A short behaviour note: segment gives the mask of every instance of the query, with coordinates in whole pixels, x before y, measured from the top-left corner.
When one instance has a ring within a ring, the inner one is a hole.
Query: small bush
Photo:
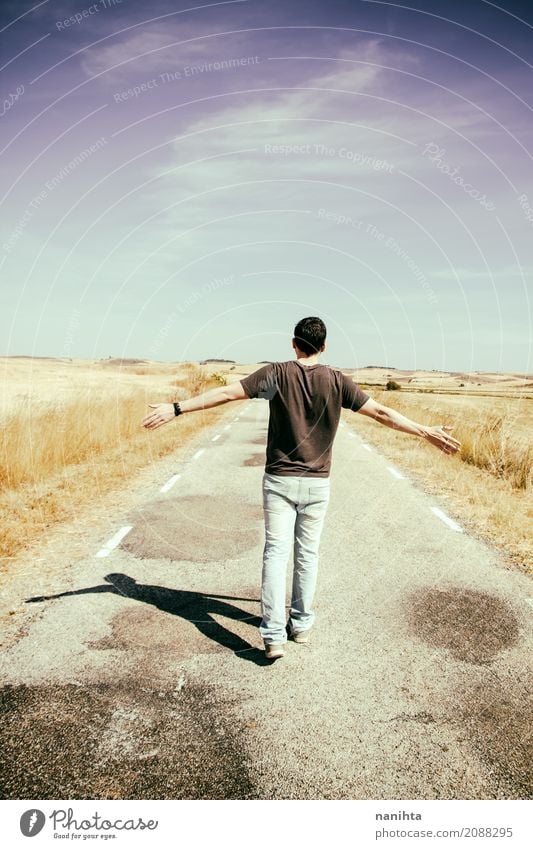
[[[186,393],[186,397],[192,397],[201,394],[209,388],[208,384],[209,380],[198,364],[191,362],[187,362],[180,366],[179,371],[179,375],[176,380],[171,381],[173,385],[181,389]]]
[[[386,390],[401,390],[401,386],[396,382],[393,380],[389,380],[386,385]]]
[[[211,378],[216,384],[224,386],[227,385],[227,380],[226,376],[220,373],[212,373],[210,376]]]

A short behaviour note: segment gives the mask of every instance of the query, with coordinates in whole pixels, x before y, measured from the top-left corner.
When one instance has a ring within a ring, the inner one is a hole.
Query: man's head
[[[317,317],[307,317],[298,322],[294,330],[293,347],[301,351],[304,355],[309,356],[325,351],[326,327],[323,321]]]

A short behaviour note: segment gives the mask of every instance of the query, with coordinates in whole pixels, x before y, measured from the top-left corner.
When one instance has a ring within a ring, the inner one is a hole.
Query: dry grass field
[[[54,524],[71,519],[89,502],[124,483],[135,471],[175,449],[179,437],[180,444],[220,417],[223,408],[218,407],[179,420],[179,434],[173,424],[148,434],[141,424],[151,402],[180,400],[198,394],[215,385],[209,370],[192,363],[173,365],[114,361],[82,362],[4,358],[1,362],[3,391],[0,409],[2,432],[0,447],[0,562],[6,563]]]
[[[216,372],[231,382],[255,370],[261,364],[204,363],[161,364],[136,360],[70,361],[22,358],[0,358],[2,374],[0,468],[0,562],[7,563],[52,526],[72,518],[102,494],[123,486],[134,472],[175,449],[177,434],[172,424],[148,435],[141,425],[149,401],[172,401],[195,395],[216,384]],[[469,531],[490,540],[507,555],[509,564],[529,573],[532,569],[532,544],[528,531],[533,512],[531,497],[533,451],[531,445],[533,383],[531,375],[483,374],[451,374],[439,372],[409,372],[377,367],[345,371],[377,400],[424,424],[454,424],[453,435],[462,442],[462,451],[451,459],[414,437],[385,428],[367,418],[343,411],[345,421],[428,491],[448,500],[449,510]],[[224,406],[183,418],[178,425],[180,444],[220,417]],[[401,386],[401,391],[383,391],[388,379]]]

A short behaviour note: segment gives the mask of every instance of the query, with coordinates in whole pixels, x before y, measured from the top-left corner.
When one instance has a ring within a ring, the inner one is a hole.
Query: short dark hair
[[[294,331],[294,338],[298,348],[304,353],[310,355],[319,352],[325,342],[327,331],[324,323],[319,317],[307,317],[299,321],[296,325]]]

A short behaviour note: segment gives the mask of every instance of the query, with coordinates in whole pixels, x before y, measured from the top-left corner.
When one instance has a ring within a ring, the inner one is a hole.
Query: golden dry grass
[[[405,394],[367,389],[374,399],[397,410],[409,418],[423,424],[450,424],[454,426],[452,433],[462,444],[460,452],[450,458],[422,440],[380,425],[366,417],[343,414],[346,421],[382,453],[410,473],[415,480],[432,493],[445,496],[458,521],[474,533],[487,538],[508,555],[511,563],[522,571],[533,572],[532,544],[529,530],[533,513],[531,495],[533,484],[533,452],[528,437],[531,431],[531,401],[518,397],[514,399],[490,399],[490,407],[480,398],[465,404],[465,399],[440,398],[413,393]]]
[[[533,484],[533,450],[530,439],[533,412],[531,402],[522,398],[490,399],[490,405],[481,403],[482,399],[475,398],[465,405],[464,400],[447,397],[428,397],[422,394],[375,391],[368,390],[370,395],[380,402],[397,410],[408,417],[427,424],[454,424],[452,435],[462,443],[459,460],[485,470],[495,477],[508,480],[513,488],[528,490]]]
[[[159,369],[161,380],[151,388],[146,384],[136,389],[115,380],[115,386],[103,374],[101,382],[78,391],[77,397],[69,393],[53,402],[46,398],[41,403],[24,396],[11,403],[4,417],[0,448],[0,557],[8,560],[53,524],[74,517],[81,507],[97,496],[116,487],[138,469],[175,449],[178,436],[174,423],[149,433],[141,426],[149,401],[171,401],[193,396],[217,384],[204,371],[193,363],[178,367]],[[179,420],[179,441],[182,445],[202,428],[211,424],[223,413],[219,406]]]

